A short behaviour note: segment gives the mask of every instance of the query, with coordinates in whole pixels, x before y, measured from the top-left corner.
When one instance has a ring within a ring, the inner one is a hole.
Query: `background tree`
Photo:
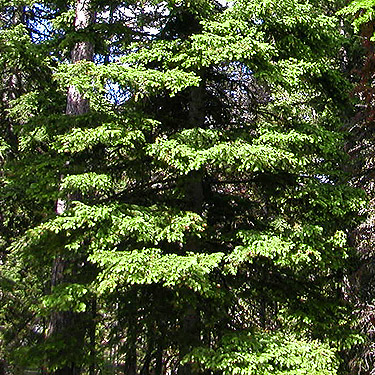
[[[355,347],[351,364],[353,372],[364,374],[372,374],[374,365],[373,344],[374,309],[373,305],[374,297],[373,291],[374,279],[374,246],[372,233],[374,216],[373,199],[374,195],[373,180],[373,145],[374,91],[372,87],[374,76],[374,60],[373,56],[374,44],[374,27],[372,16],[374,3],[370,1],[352,1],[341,11],[354,26],[356,51],[350,54],[351,66],[349,72],[351,80],[356,84],[352,94],[356,100],[356,110],[350,121],[352,134],[351,141],[348,146],[348,150],[355,161],[353,185],[360,187],[365,191],[369,199],[369,203],[363,212],[366,216],[366,220],[353,232],[353,239],[361,260],[351,278],[351,297],[356,305],[357,325],[366,338],[363,343]]]
[[[19,184],[10,184],[9,177],[21,164],[25,165],[19,158],[28,146],[20,141],[19,133],[30,117],[38,113],[42,113],[53,106],[59,106],[59,95],[56,95],[56,90],[51,90],[51,60],[46,57],[46,49],[36,41],[41,37],[34,28],[43,15],[37,14],[37,8],[31,14],[31,3],[22,1],[14,2],[1,2],[0,7],[0,44],[1,54],[0,63],[2,75],[0,86],[1,97],[0,112],[1,146],[0,159],[1,169],[0,184],[1,188],[0,231],[0,239],[2,272],[0,276],[1,290],[1,357],[5,360],[16,347],[33,339],[35,332],[30,326],[31,322],[40,321],[29,308],[41,294],[40,283],[37,278],[8,258],[7,248],[14,239],[23,234],[28,227],[35,225],[45,216],[46,204],[40,204],[42,199],[34,200],[32,183],[31,170],[23,170],[22,174],[26,177],[26,185],[20,189]],[[41,149],[35,153],[41,153]],[[39,272],[38,276],[43,279]]]

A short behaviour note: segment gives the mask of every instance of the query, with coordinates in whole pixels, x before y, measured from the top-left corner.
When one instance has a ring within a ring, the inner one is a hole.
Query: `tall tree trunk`
[[[9,115],[7,111],[11,106],[11,102],[21,96],[24,89],[21,78],[21,71],[18,64],[14,63],[13,67],[11,64],[9,71],[6,64],[1,79],[0,86],[2,93],[0,97],[0,135],[10,147],[11,152],[9,157],[13,157],[17,154],[18,144],[18,139],[14,131],[14,121]],[[11,15],[11,28],[12,28],[25,23],[24,8],[23,6],[8,7],[11,9],[7,9]],[[7,372],[7,359],[8,355],[2,350],[0,354],[0,375],[5,375]],[[10,234],[11,230],[11,226],[3,225],[3,220],[5,215],[3,215],[2,207],[0,207],[0,226],[4,226],[1,232],[3,231]],[[0,252],[0,264],[5,264],[7,256],[7,252]],[[5,171],[2,164],[6,157],[3,160],[0,156],[0,177],[4,175]],[[4,16],[6,19],[8,12],[4,11]],[[3,344],[0,340],[1,346]]]
[[[5,360],[0,360],[0,375],[6,375],[6,371],[5,369],[6,365]]]
[[[124,375],[136,375],[137,373],[137,357],[136,348],[136,344],[134,341],[134,345],[131,346],[128,350],[126,354],[126,358],[124,368]]]
[[[76,7],[75,30],[77,31],[86,29],[95,21],[95,14],[91,8],[91,0],[77,0]],[[80,92],[72,85],[68,90],[66,113],[69,115],[78,115],[87,113],[89,110],[89,100],[84,98]],[[71,53],[71,61],[74,63],[84,60],[93,61],[93,55],[94,51],[93,44],[87,40],[78,42],[75,44]]]
[[[159,344],[161,343],[157,343],[156,347],[155,358],[155,364],[154,375],[162,375],[163,373],[163,350],[161,345]]]
[[[8,115],[5,109],[10,109],[11,101],[17,99],[22,93],[22,85],[21,72],[18,66],[12,66],[9,73],[3,75],[2,79],[3,83],[1,84],[6,88],[3,92],[2,99],[2,104],[4,111],[2,115],[5,126],[3,134],[2,134],[7,142],[11,147],[13,152],[16,152],[18,140],[14,132],[14,124],[12,119]],[[25,7],[21,6],[17,6],[19,7],[14,7],[12,17],[12,27],[14,27],[25,23]]]
[[[355,92],[361,101],[356,114],[351,123],[352,142],[347,145],[347,149],[350,155],[355,162],[353,170],[348,170],[355,176],[352,182],[355,186],[364,190],[369,198],[369,202],[362,213],[366,218],[351,234],[351,245],[356,248],[360,259],[356,265],[356,270],[352,275],[347,290],[352,302],[356,305],[356,326],[367,338],[362,345],[358,345],[350,354],[354,357],[349,361],[350,371],[359,375],[372,373],[375,366],[375,346],[373,336],[375,321],[375,310],[373,301],[375,297],[375,250],[374,246],[375,220],[375,187],[374,183],[375,173],[374,154],[375,150],[374,133],[374,127],[375,109],[374,105],[375,95],[373,88],[374,81],[375,51],[375,45],[372,39],[375,29],[375,23],[371,21],[361,26],[361,38],[364,54],[363,59],[359,60],[362,66],[358,66],[358,61],[349,61],[349,66],[353,65],[359,80],[356,85]]]
[[[91,307],[91,320],[88,328],[89,332],[90,346],[90,358],[89,375],[95,375],[96,363],[96,328],[97,306],[97,302],[95,298],[92,300]]]
[[[52,314],[49,326],[48,333],[48,337],[61,337],[65,340],[69,340],[74,339],[78,351],[81,351],[84,346],[85,333],[87,324],[83,323],[82,315],[72,312],[60,312]],[[66,112],[67,115],[81,115],[86,113],[90,110],[89,100],[84,98],[83,94],[78,91],[76,87],[72,86],[68,88]],[[75,7],[75,31],[87,29],[94,21],[95,15],[91,7],[91,0],[77,0]],[[71,276],[66,274],[67,261],[63,255],[57,257],[53,262],[51,284],[52,288],[63,283],[71,281]],[[94,50],[93,45],[89,40],[84,40],[76,43],[73,48],[71,54],[72,63],[76,63],[83,60],[93,61],[93,56]],[[55,371],[53,375],[75,375],[79,374],[81,370],[80,366],[75,363],[71,363],[63,366]],[[59,198],[56,207],[56,213],[61,214],[66,210],[67,202]],[[94,335],[92,331],[96,329],[91,324],[87,325],[91,327],[91,340]],[[91,356],[94,357],[93,347],[93,343],[91,343]],[[93,367],[90,367],[90,374],[94,373]]]
[[[182,318],[181,327],[183,341],[180,345],[180,359],[182,360],[184,356],[190,352],[194,346],[198,346],[200,339],[200,315],[199,308],[191,304],[187,308]],[[192,171],[187,176],[185,183],[185,202],[187,209],[195,212],[201,215],[203,208],[204,198],[203,181],[204,175],[203,171]],[[205,120],[205,86],[203,74],[201,74],[202,80],[199,86],[191,88],[190,96],[189,119],[189,128],[203,127]],[[187,242],[187,251],[198,251],[201,246],[198,239],[193,238]],[[192,375],[192,369],[191,364],[179,365],[178,375]]]

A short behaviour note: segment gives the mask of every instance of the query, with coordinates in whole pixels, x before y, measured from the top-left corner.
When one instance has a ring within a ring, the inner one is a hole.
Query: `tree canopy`
[[[30,2],[0,2],[1,94],[0,183],[1,309],[1,355],[4,371],[32,370],[57,375],[120,373],[127,374],[234,374],[332,375],[347,372],[351,349],[365,340],[353,326],[353,308],[349,279],[359,265],[351,233],[359,225],[366,202],[364,191],[352,185],[354,167],[346,146],[351,142],[349,127],[354,117],[353,76],[347,75],[349,27],[341,20],[339,1],[241,0],[224,3],[212,0],[172,1],[120,1],[90,0]],[[341,13],[357,12],[355,3]]]

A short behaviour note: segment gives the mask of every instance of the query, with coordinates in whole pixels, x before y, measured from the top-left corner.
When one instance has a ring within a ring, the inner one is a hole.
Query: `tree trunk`
[[[95,14],[91,8],[91,0],[77,0],[76,6],[75,31],[86,29],[95,21]],[[87,113],[89,110],[89,100],[83,97],[81,93],[73,86],[68,89],[66,113],[69,115],[78,115]],[[85,41],[77,42],[73,48],[71,55],[71,60],[73,64],[84,60],[89,61],[93,61],[94,49],[93,44],[87,40]]]
[[[77,352],[83,350],[86,325],[82,318],[82,314],[71,312],[60,312],[52,313],[48,331],[48,337],[61,337],[65,340],[74,340]],[[87,113],[90,109],[88,100],[73,86],[68,88],[66,112],[67,115],[79,115]],[[75,7],[76,12],[74,25],[76,31],[83,30],[90,26],[94,21],[95,15],[91,8],[91,0],[77,0]],[[58,256],[53,262],[51,284],[52,288],[58,285],[72,281],[70,275],[66,275],[66,268],[68,263],[64,256]],[[93,61],[93,44],[86,39],[75,44],[71,53],[71,59],[73,63],[77,63],[82,60]],[[53,372],[54,375],[75,375],[79,374],[81,370],[80,366],[73,362],[60,368]],[[56,214],[62,214],[66,210],[67,202],[59,198],[56,207]],[[93,343],[91,343],[91,356],[95,356],[93,349]],[[91,341],[94,336],[91,323]],[[94,370],[90,366],[90,374],[94,374]],[[69,347],[66,342],[63,343]]]
[[[6,371],[5,368],[6,367],[5,362],[4,360],[0,360],[0,375],[6,375]]]
[[[362,46],[366,56],[359,63],[364,65],[356,68],[360,79],[354,91],[361,100],[361,104],[352,122],[352,142],[346,146],[351,158],[355,161],[354,170],[349,170],[355,177],[352,182],[354,186],[362,189],[366,192],[369,202],[361,214],[367,218],[350,235],[351,246],[356,248],[359,258],[355,272],[351,275],[351,279],[347,286],[347,292],[352,303],[356,305],[356,329],[360,329],[367,339],[353,351],[354,355],[349,363],[352,373],[361,374],[371,374],[375,365],[375,357],[373,347],[373,339],[375,310],[373,302],[375,297],[374,289],[375,275],[375,251],[374,247],[375,219],[375,211],[374,158],[375,146],[373,140],[375,110],[374,105],[375,94],[373,88],[373,78],[375,58],[375,45],[371,40],[375,30],[374,22],[369,22],[361,26],[361,34]]]
[[[94,298],[91,305],[91,320],[89,328],[90,350],[90,358],[89,375],[93,375],[95,374],[96,362],[96,325],[97,307],[97,303],[95,298]]]
[[[22,93],[22,86],[21,73],[19,67],[12,67],[10,72],[8,74],[4,74],[2,78],[3,84],[6,88],[3,92],[2,98],[2,105],[5,109],[9,109],[11,101],[17,99]],[[3,135],[4,135],[7,142],[11,147],[13,152],[15,152],[18,146],[18,141],[13,129],[14,125],[13,120],[9,117],[7,112],[5,110],[2,116],[4,117],[5,127]],[[14,27],[25,23],[25,7],[21,6],[17,6],[19,7],[14,7],[12,17],[12,26]]]
[[[134,345],[133,345],[129,348],[127,353],[126,355],[126,359],[124,369],[124,375],[136,375],[137,373],[137,361],[136,344],[134,341]]]
[[[19,98],[22,93],[24,88],[22,84],[20,66],[12,66],[9,71],[3,72],[0,85],[3,92],[0,98],[1,102],[0,107],[1,114],[0,125],[0,129],[1,135],[10,147],[12,158],[16,155],[18,147],[18,139],[14,132],[14,120],[9,116],[7,111],[11,106],[11,101]],[[24,11],[26,7],[20,6],[13,7],[9,7],[9,12],[11,14],[11,28],[25,23]],[[0,354],[0,375],[5,375],[7,372],[7,355],[5,351]],[[1,264],[5,264],[7,256],[7,252],[2,252],[0,255],[0,260]],[[2,163],[2,159],[0,156],[0,177],[4,175],[5,171]],[[1,207],[0,210],[0,223],[3,223],[3,215]],[[6,232],[10,231],[11,225],[8,229],[5,224],[4,229]]]
[[[162,375],[163,373],[163,351],[162,347],[159,342],[159,344],[157,344],[155,356],[155,364],[154,375]]]
[[[182,318],[181,327],[183,341],[180,345],[180,359],[182,360],[184,356],[190,352],[192,348],[198,345],[200,341],[200,315],[198,306],[189,305],[186,310]],[[193,171],[188,174],[184,185],[185,195],[185,200],[186,208],[201,215],[203,209],[204,197],[203,183],[204,171]],[[189,112],[189,128],[204,127],[205,117],[205,90],[203,73],[201,74],[202,80],[199,86],[191,88],[191,94]],[[186,245],[188,251],[198,251],[201,246],[198,239],[192,237]],[[179,365],[178,375],[192,375],[192,369],[191,364]]]

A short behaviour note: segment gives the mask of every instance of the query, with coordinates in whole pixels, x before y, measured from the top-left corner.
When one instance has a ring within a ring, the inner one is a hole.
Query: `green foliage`
[[[277,374],[294,375],[311,374],[322,375],[337,374],[339,364],[335,355],[335,350],[317,340],[312,340],[302,339],[287,333],[261,332],[241,333],[232,333],[224,335],[217,348],[213,349],[203,348],[196,348],[187,358],[204,370],[220,371],[220,373],[231,375],[254,374]]]
[[[144,135],[141,130],[136,130],[124,131],[124,129],[116,128],[111,124],[105,124],[94,128],[84,129],[78,128],[74,128],[66,134],[58,136],[54,147],[58,152],[73,153],[81,152],[101,144],[110,146],[111,147],[117,147],[119,146],[130,151],[141,147],[145,140]]]
[[[156,92],[165,88],[172,96],[186,87],[199,84],[199,78],[193,73],[183,71],[177,68],[170,70],[166,73],[151,69],[141,68],[136,69],[128,66],[123,66],[119,64],[97,65],[91,62],[81,61],[75,64],[61,64],[58,71],[54,74],[56,79],[64,89],[70,86],[74,86],[82,93],[94,100],[96,98],[100,103],[100,97],[105,91],[106,84],[110,82],[114,82],[120,85],[125,89],[129,89],[135,96],[136,100]],[[93,101],[94,107],[96,103]]]
[[[354,30],[357,34],[359,31],[361,26],[373,20],[374,12],[374,8],[375,2],[371,0],[355,0],[350,2],[347,6],[339,11],[339,15],[340,14],[347,16],[351,16],[352,20],[352,25],[354,26]]]
[[[84,285],[78,284],[74,284],[64,285],[62,284],[55,287],[50,295],[44,296],[42,300],[40,309],[40,313],[47,316],[51,314],[51,312],[58,312],[65,311],[82,312],[86,311],[89,298],[86,299],[86,303],[83,302],[84,297],[89,293],[88,289]]]
[[[184,174],[207,167],[208,165],[226,169],[233,172],[253,172],[279,169],[294,170],[298,171],[299,167],[304,164],[304,160],[296,157],[290,152],[275,148],[269,145],[258,145],[239,139],[227,142],[217,142],[214,146],[207,148],[194,148],[180,143],[174,139],[167,140],[157,139],[155,143],[151,146],[150,155],[155,157],[155,159],[163,163],[161,167],[168,167],[178,171]]]
[[[103,193],[108,193],[113,189],[113,185],[110,176],[103,174],[98,174],[92,172],[79,175],[66,176],[62,180],[61,185],[61,189],[63,194],[80,192],[82,195],[89,194],[94,194],[98,192]]]
[[[163,255],[159,249],[142,249],[129,252],[117,252],[103,251],[97,252],[90,256],[90,260],[98,264],[106,270],[98,276],[96,288],[99,294],[104,294],[115,290],[120,285],[126,288],[130,285],[139,284],[139,285],[159,283],[164,287],[178,290],[183,287],[185,287],[205,296],[214,296],[217,292],[217,285],[210,280],[210,274],[217,269],[224,254],[223,253],[203,254],[186,253],[183,257],[175,254]]]
[[[106,364],[112,351],[126,367],[137,352],[139,372],[147,373],[152,366],[171,360],[170,369],[183,358],[198,371],[212,370],[221,374],[337,374],[339,362],[337,354],[344,335],[356,339],[349,331],[350,308],[344,300],[344,280],[355,262],[347,235],[359,219],[357,213],[365,203],[363,193],[349,186],[346,164],[350,163],[343,150],[345,135],[342,120],[349,105],[347,81],[342,77],[337,59],[342,40],[336,19],[325,2],[239,0],[224,8],[212,1],[142,2],[94,2],[99,22],[81,33],[72,32],[73,11],[67,4],[50,3],[53,32],[44,40],[32,42],[24,25],[1,30],[0,42],[6,52],[0,58],[0,66],[21,67],[23,87],[5,107],[7,129],[14,129],[17,148],[6,138],[0,142],[0,160],[6,166],[0,185],[8,223],[12,222],[12,233],[0,233],[1,243],[6,250],[4,289],[17,284],[24,274],[26,286],[35,285],[29,299],[18,289],[19,299],[27,301],[25,308],[32,317],[13,360],[36,367],[47,360],[51,372],[75,362],[90,367],[90,349]],[[77,318],[75,341],[69,343],[63,335],[42,339],[48,328],[40,325],[58,314]],[[65,91],[73,85],[90,105],[90,112],[77,116],[63,115]],[[82,39],[95,45],[95,62],[67,63],[67,48]],[[60,260],[64,266],[62,281],[56,286],[49,279],[50,267]],[[38,65],[39,82],[27,74]],[[65,205],[64,213],[55,214],[57,200]],[[24,211],[27,218],[17,230],[19,213]],[[23,60],[20,46],[27,46]],[[36,327],[44,333],[33,336]]]

